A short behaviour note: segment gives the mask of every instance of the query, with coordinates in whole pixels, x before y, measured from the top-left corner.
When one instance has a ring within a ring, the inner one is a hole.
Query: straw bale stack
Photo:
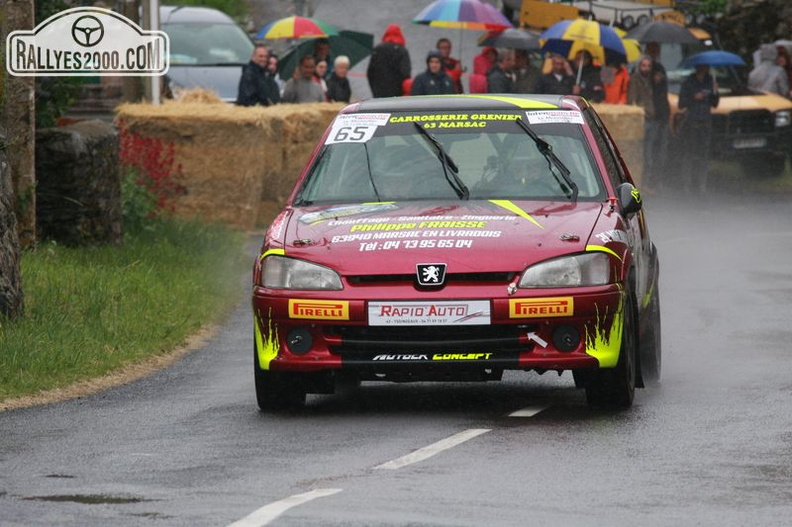
[[[613,138],[629,168],[636,185],[640,186],[642,177],[643,156],[644,120],[644,110],[637,106],[626,105],[592,104]]]
[[[323,103],[305,104],[285,104],[267,108],[259,107],[246,108],[212,101],[206,94],[197,94],[193,97],[156,106],[148,104],[122,104],[117,109],[117,125],[146,137],[158,138],[175,144],[175,164],[181,165],[182,175],[180,182],[187,190],[175,203],[177,214],[187,217],[197,217],[209,221],[217,221],[247,229],[259,224],[259,210],[263,211],[261,221],[270,221],[272,210],[279,208],[288,196],[307,159],[329,123],[344,105]]]

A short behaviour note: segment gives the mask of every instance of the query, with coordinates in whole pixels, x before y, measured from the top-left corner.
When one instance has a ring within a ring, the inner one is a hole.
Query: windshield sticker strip
[[[582,115],[580,112],[571,110],[559,110],[557,111],[526,112],[526,114],[529,124],[550,124],[559,123],[584,124],[584,120]]]
[[[549,103],[533,100],[504,96],[477,94],[470,94],[465,97],[474,98],[487,99],[512,104],[521,109],[557,109],[559,106]]]
[[[508,210],[529,221],[538,227],[544,230],[544,227],[530,215],[526,212],[521,209],[516,205],[512,202],[508,200],[488,200],[492,203],[507,210]]]

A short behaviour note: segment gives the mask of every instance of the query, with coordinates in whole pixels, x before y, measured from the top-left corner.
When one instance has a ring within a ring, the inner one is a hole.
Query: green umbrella
[[[350,67],[353,67],[372,53],[374,38],[373,34],[369,33],[347,30],[341,30],[337,36],[330,36],[326,39],[330,42],[330,52],[332,57],[344,55],[350,58]],[[316,39],[310,39],[302,42],[288,50],[279,60],[278,70],[281,78],[290,79],[301,58],[305,55],[313,53],[313,46]]]

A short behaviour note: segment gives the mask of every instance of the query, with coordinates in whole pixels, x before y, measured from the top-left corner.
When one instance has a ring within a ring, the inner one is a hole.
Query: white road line
[[[284,499],[265,506],[255,511],[246,517],[239,520],[229,525],[228,527],[261,527],[267,525],[289,509],[305,503],[317,498],[326,497],[341,492],[343,489],[316,489],[305,493],[294,495]]]
[[[451,448],[492,430],[490,429],[469,429],[422,448],[404,456],[377,466],[373,469],[382,469],[395,470],[411,464],[425,460],[443,451]]]
[[[527,407],[516,411],[509,414],[509,417],[532,417],[545,410],[550,406],[534,406],[532,407]]]

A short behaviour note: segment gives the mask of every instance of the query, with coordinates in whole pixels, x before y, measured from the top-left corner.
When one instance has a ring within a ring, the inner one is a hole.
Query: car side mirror
[[[617,187],[617,195],[622,212],[626,216],[639,212],[642,207],[642,199],[639,190],[629,183],[623,183]]]

